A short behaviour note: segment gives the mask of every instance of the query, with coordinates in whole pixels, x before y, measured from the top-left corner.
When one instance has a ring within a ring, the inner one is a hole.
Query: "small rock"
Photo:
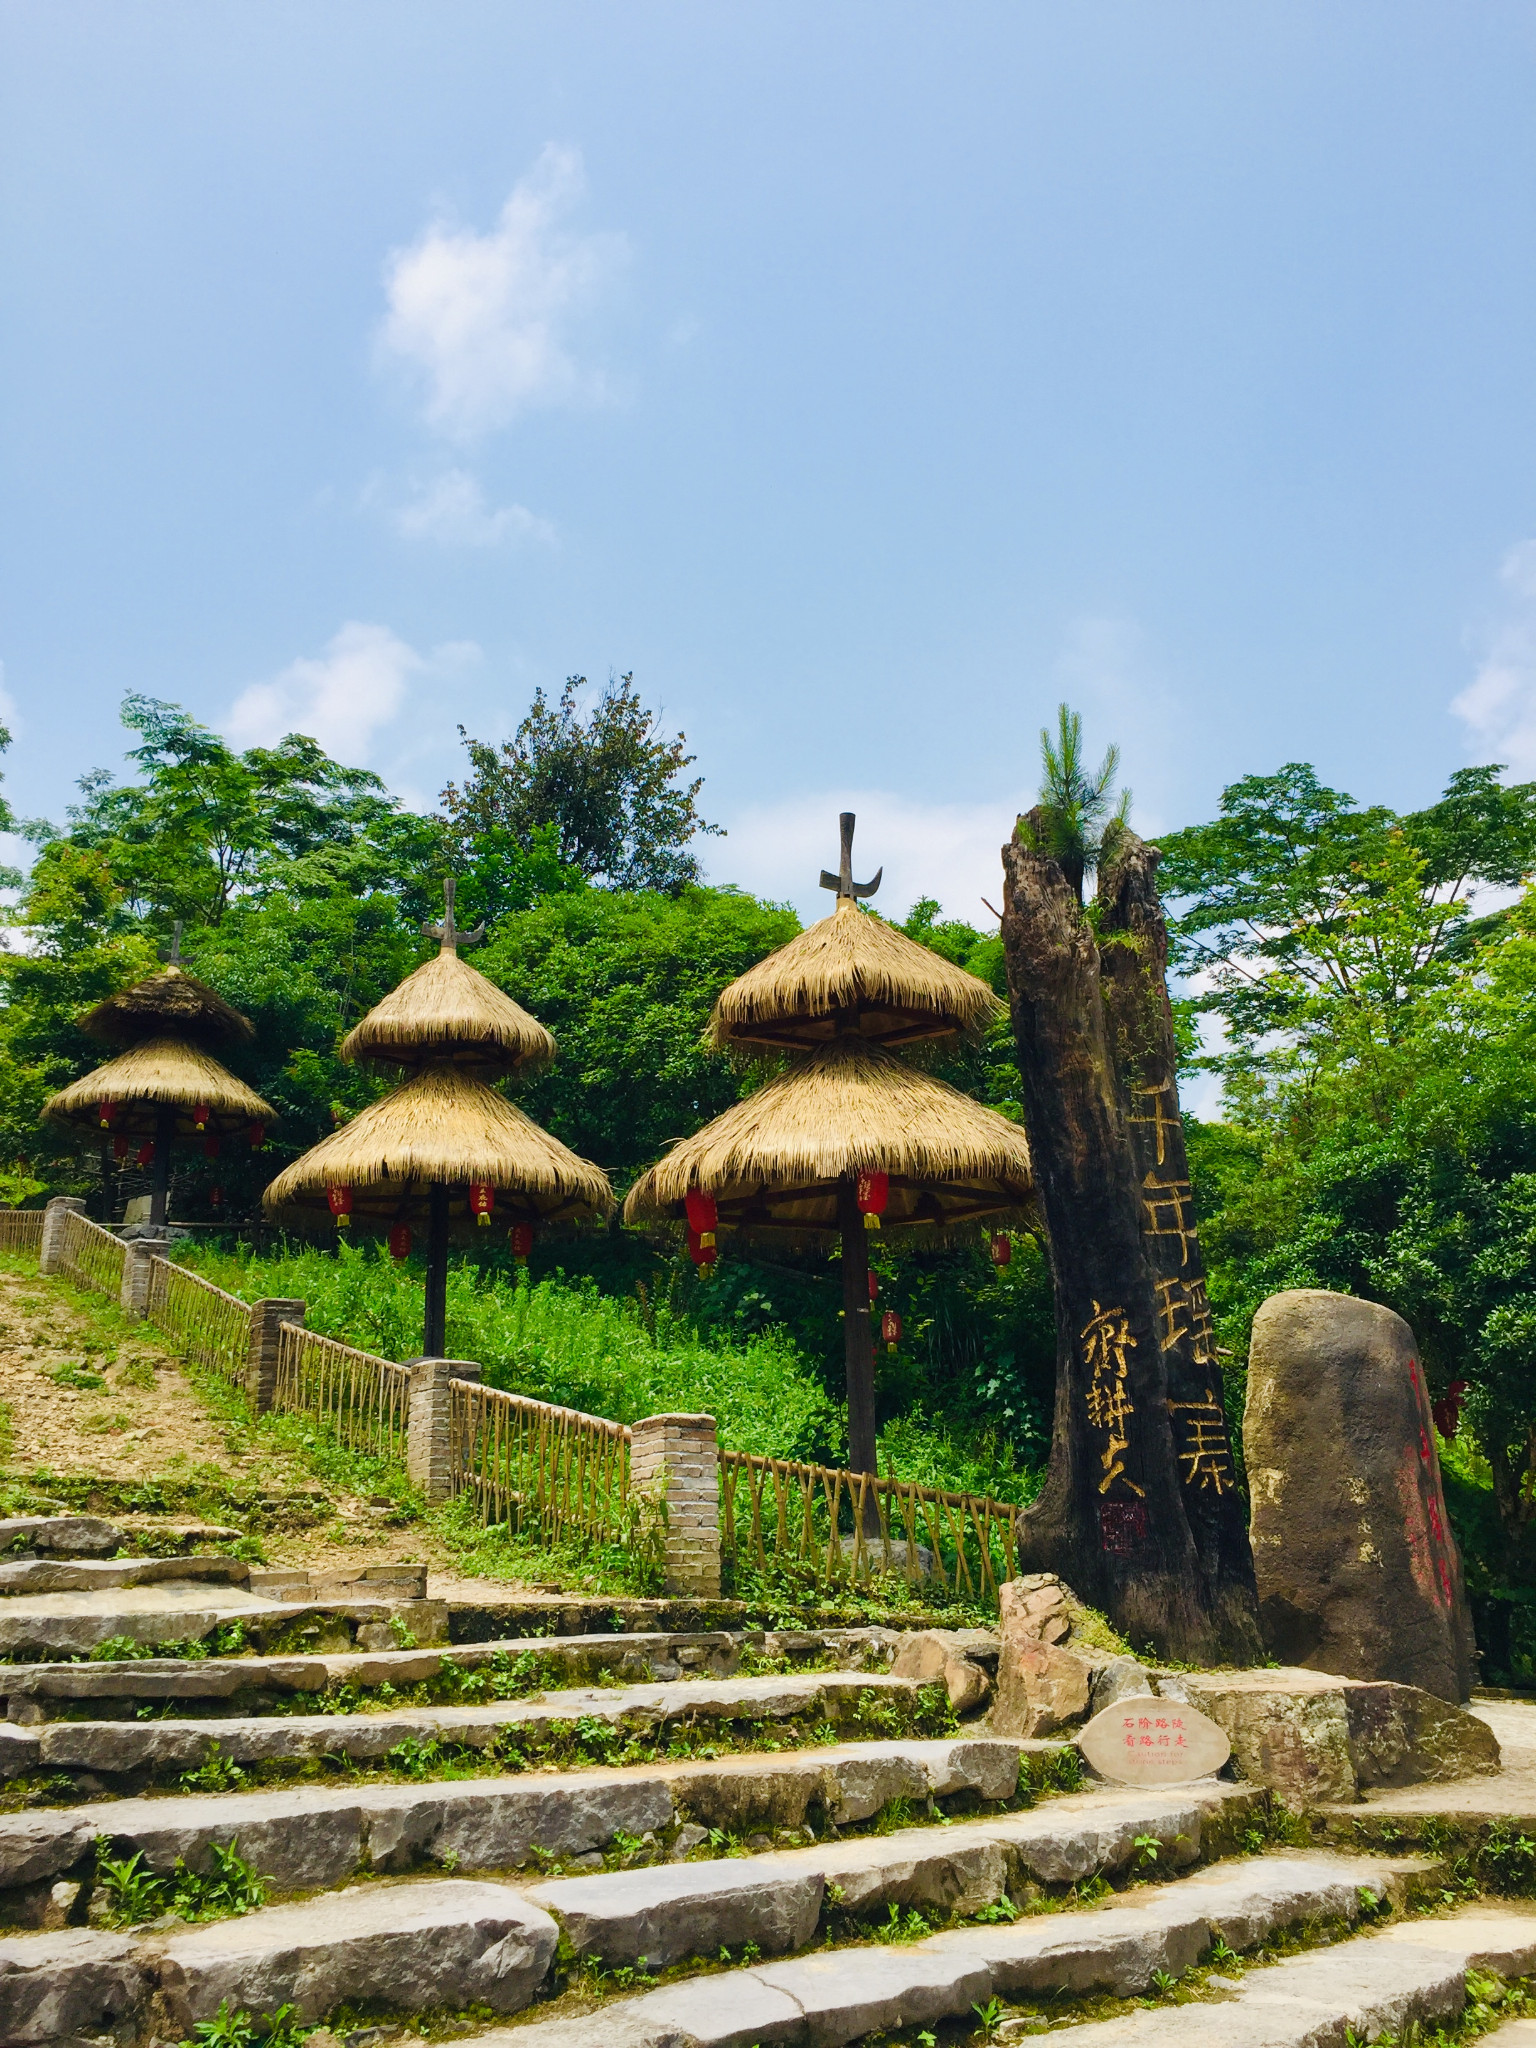
[[[685,1860],[695,1850],[708,1840],[708,1831],[703,1827],[690,1823],[680,1828],[670,1851],[670,1860],[677,1861]]]
[[[754,1833],[747,1838],[746,1846],[757,1853],[772,1848],[772,1840],[770,1836],[764,1833]]]
[[[1095,1667],[1073,1652],[1026,1637],[1021,1640],[1005,1628],[996,1699],[990,1725],[995,1734],[1031,1739],[1052,1734],[1085,1718],[1089,1708]]]
[[[1204,1980],[1207,1988],[1223,1991],[1239,1991],[1243,1988],[1240,1981],[1223,1975],[1212,1974]]]
[[[1005,2039],[1018,2035],[1026,2029],[1045,2024],[1045,2015],[1028,2013],[1010,2015],[1002,2019],[998,2024],[996,2031],[998,2038]]]
[[[43,1709],[36,1701],[24,1696],[12,1695],[7,1703],[7,1717],[12,1724],[24,1727],[36,1726],[47,1719]]]
[[[567,1860],[564,1866],[568,1871],[598,1871],[604,1868],[604,1859],[601,1852],[595,1850],[579,1854]]]

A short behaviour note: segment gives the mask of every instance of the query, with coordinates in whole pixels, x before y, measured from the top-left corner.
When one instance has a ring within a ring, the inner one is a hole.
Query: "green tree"
[[[677,892],[701,879],[699,861],[687,849],[696,835],[721,831],[701,818],[696,804],[703,778],[683,779],[694,758],[685,752],[685,736],[666,737],[659,716],[645,707],[629,673],[607,685],[585,721],[577,709],[576,694],[587,686],[585,677],[570,676],[553,707],[540,689],[513,737],[499,747],[470,737],[460,728],[473,770],[462,786],[450,782],[441,797],[458,861],[474,862],[496,833],[525,854],[537,852],[540,832],[551,831],[557,860],[590,881],[628,890]]]
[[[1129,789],[1114,798],[1113,785],[1119,766],[1119,748],[1112,743],[1097,771],[1089,771],[1083,749],[1081,716],[1063,703],[1058,706],[1058,727],[1054,741],[1048,728],[1040,731],[1042,778],[1038,804],[1028,816],[1021,816],[1016,828],[1023,842],[1057,860],[1082,903],[1086,872],[1097,867],[1116,830],[1127,821],[1131,799]]]

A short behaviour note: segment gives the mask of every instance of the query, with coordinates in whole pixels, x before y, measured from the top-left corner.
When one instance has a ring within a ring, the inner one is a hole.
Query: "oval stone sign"
[[[1139,1786],[1180,1783],[1209,1775],[1221,1768],[1231,1754],[1227,1734],[1209,1717],[1184,1703],[1147,1696],[1130,1696],[1122,1699],[1090,1720],[1077,1738],[1077,1745],[1092,1768],[1105,1778]]]

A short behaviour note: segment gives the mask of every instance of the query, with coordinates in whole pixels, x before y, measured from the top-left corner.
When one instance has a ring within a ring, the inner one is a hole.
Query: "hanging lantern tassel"
[[[141,1168],[147,1168],[153,1162],[155,1150],[154,1141],[147,1141],[140,1148],[136,1156],[137,1165]]]
[[[494,1187],[490,1182],[474,1181],[469,1184],[469,1195],[470,1207],[480,1227],[489,1227],[494,1206]]]
[[[224,1200],[224,1192],[221,1186],[216,1184],[209,1189],[209,1198],[210,1206],[215,1209],[222,1207]]]
[[[211,1116],[211,1107],[206,1103],[197,1103],[192,1111],[195,1131],[200,1133],[205,1131]]]
[[[534,1240],[534,1226],[528,1222],[521,1222],[510,1226],[508,1233],[508,1244],[514,1258],[520,1264],[526,1263],[531,1254]]]
[[[265,1124],[259,1121],[250,1123],[248,1132],[249,1142],[252,1149],[258,1151],[263,1148],[265,1141]]]
[[[119,1104],[114,1100],[103,1099],[98,1104],[99,1123],[102,1129],[110,1129],[116,1121],[119,1111]]]
[[[113,1155],[115,1160],[122,1161],[128,1157],[130,1149],[130,1142],[127,1137],[119,1135],[113,1139]]]
[[[327,1198],[331,1214],[338,1230],[350,1229],[353,1201],[353,1190],[348,1186],[331,1185],[327,1187]]]
[[[877,1230],[881,1228],[881,1218],[888,1203],[888,1174],[883,1171],[868,1171],[858,1174],[856,1188],[857,1207],[863,1215],[865,1230]]]
[[[718,1208],[714,1197],[700,1189],[688,1190],[684,1203],[690,1230],[690,1250],[691,1256],[695,1240],[700,1248],[710,1251],[711,1259],[703,1263],[712,1263],[718,1225]],[[695,1264],[702,1263],[696,1258]]]
[[[895,1353],[902,1336],[902,1322],[899,1313],[893,1310],[886,1310],[881,1317],[881,1336],[888,1353]]]
[[[992,1261],[997,1268],[1005,1268],[1011,1263],[1012,1251],[1011,1239],[1006,1232],[997,1232],[991,1239],[990,1250]]]
[[[719,1255],[713,1233],[701,1233],[690,1229],[689,1238],[689,1256],[704,1278],[709,1278]]]
[[[388,1234],[387,1243],[391,1257],[398,1262],[403,1262],[409,1257],[412,1244],[412,1232],[409,1224],[401,1223],[392,1227]]]

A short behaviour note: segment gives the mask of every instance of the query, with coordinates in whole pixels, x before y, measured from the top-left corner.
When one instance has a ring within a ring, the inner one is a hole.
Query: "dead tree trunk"
[[[1190,1661],[1213,1661],[1224,1650],[1208,1612],[1200,1564],[1182,1501],[1152,1282],[1142,1250],[1139,1195],[1101,997],[1099,951],[1072,884],[1054,858],[1013,842],[1002,850],[1005,878],[1004,942],[1025,1116],[1050,1251],[1057,1325],[1057,1386],[1052,1450],[1044,1489],[1021,1523],[1020,1568],[1055,1570],[1135,1643]]]
[[[1204,1262],[1193,1215],[1190,1178],[1177,1090],[1174,1022],[1166,986],[1167,933],[1154,877],[1159,853],[1127,829],[1100,870],[1098,931],[1102,997],[1113,1064],[1137,1182],[1142,1248],[1153,1286],[1159,1350],[1165,1372],[1184,1510],[1200,1561],[1206,1606],[1229,1659],[1256,1663],[1263,1655],[1245,1507],[1237,1482],[1225,1411],[1223,1378],[1216,1354]]]

